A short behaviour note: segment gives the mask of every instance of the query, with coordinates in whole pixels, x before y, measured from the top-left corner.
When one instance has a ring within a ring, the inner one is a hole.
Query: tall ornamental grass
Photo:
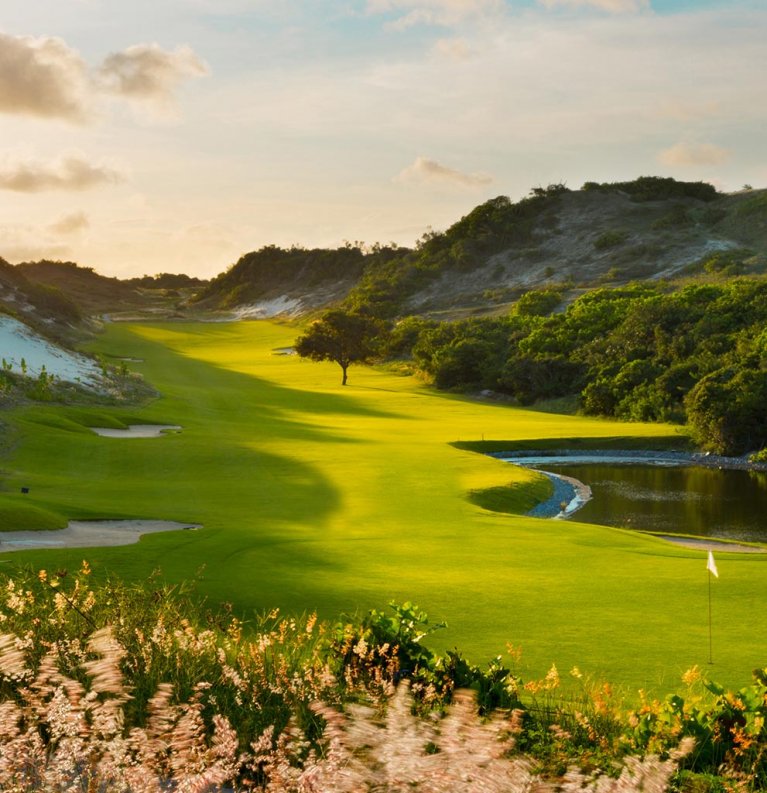
[[[210,610],[193,598],[191,590],[168,587],[153,579],[140,586],[109,580],[94,582],[87,562],[77,572],[20,570],[0,582],[0,790],[15,793],[38,791],[154,793],[169,791],[265,790],[274,793],[356,793],[362,791],[502,793],[506,791],[662,791],[673,785],[691,791],[759,789],[765,782],[767,679],[763,674],[738,693],[726,692],[691,671],[684,694],[626,708],[605,684],[583,684],[579,699],[563,697],[556,667],[542,679],[524,682],[497,658],[484,668],[467,663],[457,652],[440,657],[421,642],[435,626],[412,603],[393,607],[393,617],[379,611],[332,627],[320,625],[314,616],[298,619],[272,613],[246,625],[226,607]]]

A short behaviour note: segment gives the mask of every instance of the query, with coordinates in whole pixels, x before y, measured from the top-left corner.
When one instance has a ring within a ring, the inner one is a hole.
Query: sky
[[[267,245],[333,247],[348,242],[413,244],[424,232],[444,230],[481,202],[502,194],[518,200],[534,187],[563,182],[575,190],[586,181],[620,181],[648,174],[707,181],[726,191],[767,186],[767,0],[131,0],[2,0],[0,7],[0,256],[13,263],[44,258],[74,262],[118,278],[175,271],[208,278],[230,267],[242,254]]]

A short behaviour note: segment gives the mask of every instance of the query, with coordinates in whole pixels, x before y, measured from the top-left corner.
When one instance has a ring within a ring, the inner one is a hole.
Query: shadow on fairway
[[[148,439],[113,439],[73,430],[91,423],[88,408],[34,407],[19,414],[25,437],[13,456],[14,474],[30,485],[32,501],[73,518],[123,517],[180,520],[203,523],[204,529],[149,535],[136,545],[85,549],[40,549],[2,555],[5,562],[74,569],[86,557],[94,567],[139,581],[158,568],[168,581],[191,579],[204,564],[208,572],[199,589],[212,599],[233,601],[245,608],[267,608],[285,600],[285,592],[275,593],[275,577],[303,603],[326,602],[334,578],[344,575],[347,560],[329,558],[321,543],[328,520],[340,506],[340,491],[319,467],[307,461],[303,444],[314,444],[315,455],[325,444],[337,454],[340,445],[359,442],[348,432],[360,418],[408,418],[371,408],[351,393],[320,393],[295,389],[183,354],[161,342],[136,336],[130,354],[142,358],[147,380],[160,389],[163,397],[143,408],[93,408],[123,418],[140,414],[141,421],[178,424],[184,429],[178,434]]]

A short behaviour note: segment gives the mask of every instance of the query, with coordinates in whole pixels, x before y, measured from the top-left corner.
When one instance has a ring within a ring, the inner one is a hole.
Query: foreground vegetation
[[[767,673],[759,672],[753,684],[733,693],[705,680],[698,669],[689,670],[679,691],[661,700],[642,698],[638,706],[621,701],[607,684],[588,682],[577,668],[568,675],[579,682],[578,696],[563,697],[556,666],[540,680],[523,680],[512,668],[514,653],[483,668],[467,662],[458,651],[436,654],[421,642],[432,629],[425,615],[410,604],[330,624],[319,623],[315,615],[296,619],[271,612],[248,625],[226,609],[205,609],[193,589],[164,587],[157,579],[131,586],[111,578],[96,579],[85,561],[78,571],[15,569],[0,585],[0,786],[14,792],[71,790],[160,791],[172,781],[179,790],[205,790],[226,784],[242,789],[335,791],[368,789],[481,792],[519,790],[664,790],[678,762],[672,785],[685,790],[755,789],[767,782]]]

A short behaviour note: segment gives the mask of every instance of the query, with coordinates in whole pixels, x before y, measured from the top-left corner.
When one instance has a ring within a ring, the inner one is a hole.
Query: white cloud
[[[72,213],[63,216],[53,223],[48,226],[48,230],[55,234],[71,235],[80,233],[89,227],[90,223],[86,213],[80,211]]]
[[[712,144],[699,144],[683,142],[663,151],[658,155],[658,159],[662,164],[670,166],[699,166],[720,165],[728,161],[731,155],[728,150]]]
[[[77,52],[59,38],[16,36],[0,33],[0,113],[61,119],[82,124],[93,119],[93,108],[105,94],[165,108],[172,104],[174,92],[184,80],[204,76],[209,69],[188,46],[183,46],[169,52],[154,44],[138,44],[109,55],[94,73]]]
[[[548,8],[563,6],[573,8],[593,8],[615,14],[630,13],[637,13],[651,8],[650,0],[538,0],[538,2]]]
[[[41,162],[34,160],[15,160],[9,157],[0,166],[0,189],[25,193],[33,193],[56,190],[81,191],[108,184],[115,184],[126,180],[121,172],[106,164],[91,164],[80,154],[71,154],[52,162]]]
[[[453,26],[461,23],[470,18],[481,18],[499,12],[505,8],[504,0],[367,0],[367,13],[371,15],[398,14],[388,25],[391,29],[401,30],[420,25]]]
[[[451,39],[439,39],[435,44],[433,49],[435,53],[443,57],[458,61],[465,60],[471,56],[472,52],[471,48],[465,39],[457,38]]]
[[[99,71],[102,90],[134,100],[153,102],[162,105],[167,105],[172,99],[174,91],[184,79],[205,76],[209,71],[207,65],[196,56],[192,49],[187,46],[179,47],[172,51],[167,51],[154,44],[139,44],[109,55],[104,61]]]
[[[75,122],[83,122],[87,119],[89,106],[87,67],[77,52],[69,47],[61,39],[47,37],[37,38],[12,36],[0,32],[0,112],[15,114],[64,119]]]
[[[433,160],[418,156],[415,161],[398,175],[397,181],[412,182],[440,182],[472,188],[486,186],[493,182],[492,177],[486,174],[476,173],[465,173],[445,166]]]

